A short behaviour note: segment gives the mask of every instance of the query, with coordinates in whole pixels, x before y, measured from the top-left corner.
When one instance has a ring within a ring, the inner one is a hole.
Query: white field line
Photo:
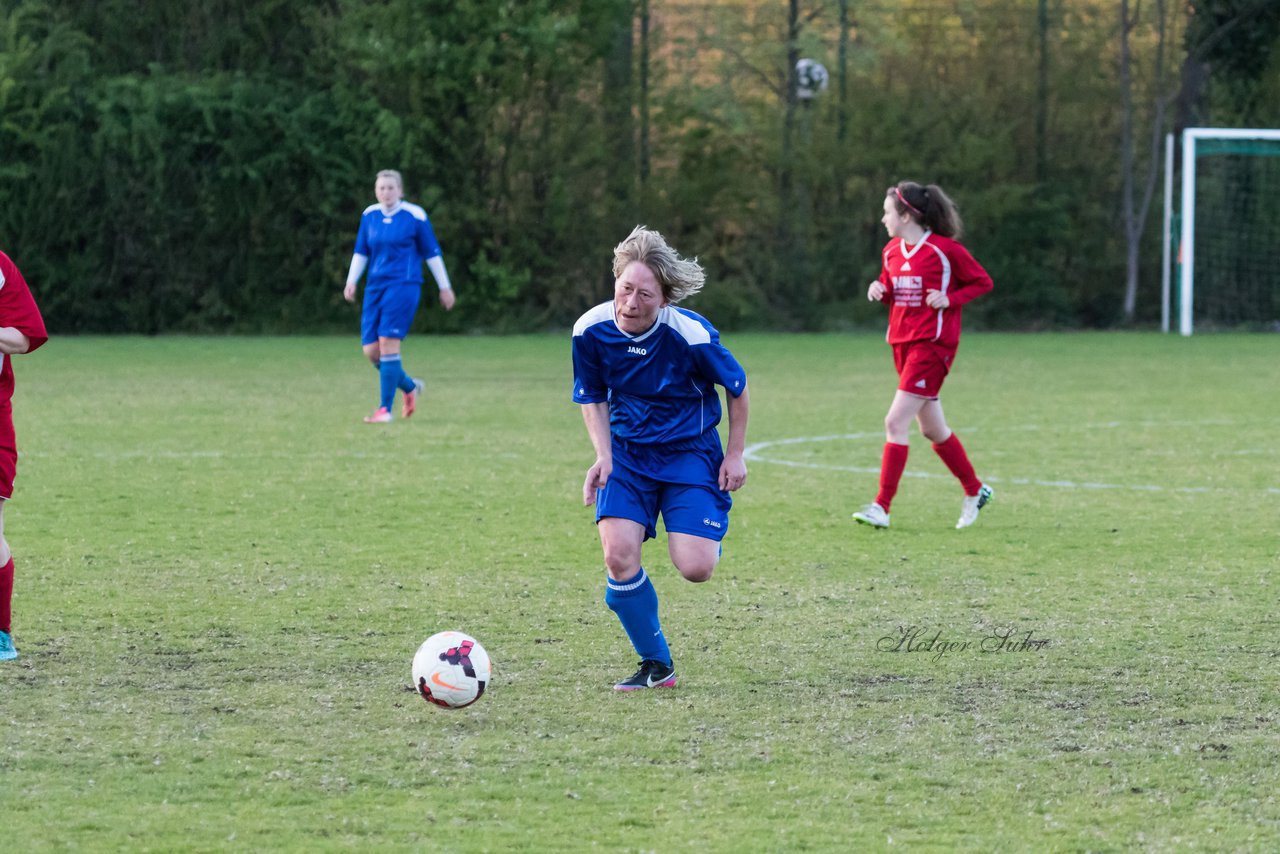
[[[781,459],[763,452],[772,448],[832,441],[853,441],[883,438],[883,431],[789,438],[753,443],[744,450],[744,458],[750,461],[797,468],[878,475],[880,467],[846,466]],[[1098,482],[990,476],[984,479],[994,484],[999,483],[1073,489],[1195,493],[1238,490],[1228,488],[1170,486],[1150,484],[1117,484]],[[108,461],[145,460],[189,460],[233,458],[242,459],[255,455],[239,451],[193,449],[174,451],[132,449],[88,454],[91,458]],[[1073,430],[1170,427],[1236,426],[1236,421],[1213,419],[1209,420],[1174,422],[1165,421],[1099,422],[1071,425]],[[382,454],[359,451],[335,451],[327,455],[335,459],[383,459]],[[1016,431],[1048,432],[1053,429],[1037,425],[1016,425],[998,428],[1003,432]],[[950,475],[907,470],[903,477],[948,479]],[[33,453],[19,452],[19,458],[65,457],[62,453],[37,451]],[[256,455],[273,459],[295,458],[299,455],[286,451]],[[1274,449],[1248,449],[1232,453],[1268,455],[1274,453]],[[1266,487],[1263,493],[1280,495],[1280,487]],[[977,432],[979,428],[970,427],[957,431],[966,434]],[[503,458],[515,457],[515,454],[501,454]],[[408,455],[424,459],[427,455]]]
[[[745,448],[744,458],[749,461],[807,469],[879,475],[880,467],[848,466],[790,460],[767,453],[770,449],[825,442],[883,439],[883,431],[787,438],[754,443]],[[1090,481],[1058,480],[1045,480],[1033,478],[984,476],[983,480],[995,484],[1009,484],[1071,489],[1153,492],[1206,493],[1216,491],[1222,488],[1147,484],[1119,484]],[[1073,426],[1076,429],[1099,429],[1165,427],[1230,426],[1233,422],[1225,420],[1205,420],[1190,422],[1100,422]],[[949,479],[951,475],[907,470],[903,473],[904,477]],[[1041,425],[1022,425],[999,428],[1003,431],[1045,431]],[[1280,487],[1269,487],[1262,490],[1268,494],[1280,495]],[[976,432],[976,427],[957,431],[966,434]]]

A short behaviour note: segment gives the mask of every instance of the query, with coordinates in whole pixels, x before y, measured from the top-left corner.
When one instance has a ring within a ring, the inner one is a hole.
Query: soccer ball
[[[444,631],[431,636],[418,649],[412,662],[412,676],[417,690],[426,701],[445,708],[461,708],[472,704],[482,696],[490,679],[491,663],[488,654],[478,641],[466,634],[455,631]]]

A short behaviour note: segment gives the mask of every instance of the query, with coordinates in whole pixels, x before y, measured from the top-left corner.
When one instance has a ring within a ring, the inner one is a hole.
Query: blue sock
[[[626,582],[618,582],[608,577],[605,598],[606,605],[615,612],[640,658],[644,660],[656,660],[667,664],[671,664],[671,654],[660,626],[658,615],[658,597],[645,571],[642,567],[639,574]]]
[[[381,396],[381,401],[380,405],[390,411],[393,407],[396,390],[401,386],[401,380],[404,375],[399,354],[391,356],[382,356],[379,364]]]
[[[414,379],[406,372],[402,368],[401,373],[401,379],[398,387],[403,392],[410,392],[414,391],[416,387]]]

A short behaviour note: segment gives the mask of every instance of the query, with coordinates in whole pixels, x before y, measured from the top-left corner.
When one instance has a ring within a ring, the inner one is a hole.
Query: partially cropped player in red
[[[14,565],[10,549],[3,535],[3,504],[11,497],[16,469],[17,455],[12,415],[12,401],[14,378],[10,356],[34,351],[48,339],[41,315],[23,277],[8,256],[0,251],[0,359],[4,360],[0,373],[0,661],[16,659],[18,655],[11,638],[11,604],[14,575]]]
[[[959,479],[965,494],[957,528],[969,527],[992,496],[992,490],[978,479],[960,440],[947,425],[939,398],[940,388],[951,367],[960,340],[961,306],[993,289],[991,277],[957,240],[963,228],[956,205],[936,186],[903,181],[886,191],[882,221],[890,239],[882,253],[882,274],[868,286],[867,299],[890,304],[888,337],[900,381],[885,421],[887,440],[883,451],[877,500],[852,515],[857,521],[879,528],[889,528],[891,505],[908,458],[908,433],[912,419],[951,472]]]

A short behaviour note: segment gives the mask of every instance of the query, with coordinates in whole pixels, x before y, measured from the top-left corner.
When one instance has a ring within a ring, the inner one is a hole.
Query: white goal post
[[[1182,336],[1191,336],[1193,328],[1194,263],[1194,244],[1196,205],[1197,145],[1205,140],[1274,141],[1280,144],[1280,129],[1264,129],[1186,128],[1182,136],[1181,215],[1179,246],[1177,250],[1179,265],[1179,330]],[[1165,229],[1162,294],[1162,329],[1169,332],[1170,267],[1173,250],[1170,244],[1172,206],[1173,160],[1172,133],[1166,142],[1165,211]]]

